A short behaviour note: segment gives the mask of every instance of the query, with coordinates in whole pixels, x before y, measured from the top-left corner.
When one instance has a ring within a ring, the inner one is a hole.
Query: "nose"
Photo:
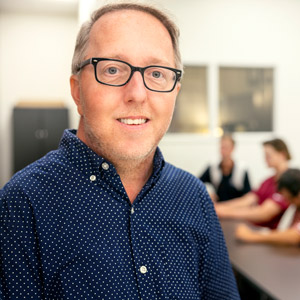
[[[132,75],[131,79],[130,80],[124,87],[126,91],[126,96],[125,100],[128,101],[133,101],[142,102],[146,100],[147,96],[147,89],[144,84],[143,78],[141,72],[137,69]]]

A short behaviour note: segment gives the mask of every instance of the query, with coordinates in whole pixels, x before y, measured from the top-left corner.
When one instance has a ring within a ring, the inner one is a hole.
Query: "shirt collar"
[[[73,129],[73,130],[68,129],[65,130],[60,143],[59,148],[73,165],[82,172],[86,174],[92,174],[98,172],[102,170],[101,166],[106,162],[109,166],[110,172],[117,173],[113,165],[102,157],[98,155],[90,148],[84,143],[76,136],[77,131]],[[151,181],[158,179],[165,164],[164,158],[159,148],[157,148],[155,154],[153,162],[153,172],[151,177]]]

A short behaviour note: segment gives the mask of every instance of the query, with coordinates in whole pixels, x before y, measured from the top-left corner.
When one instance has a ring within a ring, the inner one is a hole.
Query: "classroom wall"
[[[70,107],[71,127],[77,127],[77,116],[69,90],[69,84],[70,68],[74,44],[78,28],[77,15],[72,16],[30,13],[0,13],[0,141],[0,187],[10,178],[12,167],[12,110],[14,105],[21,100],[42,101],[63,101],[67,107]]]
[[[300,107],[300,58],[300,38],[299,34],[300,24],[300,0],[188,0],[182,1],[162,0],[160,1],[142,1],[154,3],[169,10],[174,16],[181,30],[181,49],[184,63],[204,65],[208,67],[209,84],[210,116],[212,123],[211,133],[206,136],[187,134],[169,134],[159,143],[166,160],[197,175],[202,171],[209,162],[218,159],[218,138],[214,133],[214,129],[217,125],[218,73],[218,66],[275,67],[275,107],[274,116],[275,124],[274,133],[240,133],[235,135],[237,142],[236,157],[249,165],[251,179],[255,187],[269,172],[264,163],[261,142],[278,135],[286,140],[294,157],[292,165],[300,166],[300,141],[298,119]],[[0,13],[0,166],[0,187],[11,177],[11,121],[12,107],[17,101],[25,99],[42,100],[63,100],[71,110],[71,127],[77,127],[78,117],[69,92],[69,84],[70,66],[76,34],[78,29],[78,16],[62,16],[27,14]]]

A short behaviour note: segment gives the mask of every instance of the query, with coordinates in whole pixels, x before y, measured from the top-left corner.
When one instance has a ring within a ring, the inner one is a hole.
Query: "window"
[[[221,67],[219,70],[219,125],[224,131],[235,132],[242,132],[246,131],[250,132],[271,131],[273,130],[273,68],[253,68]]]
[[[172,122],[169,129],[169,132],[186,133],[206,133],[209,129],[209,115],[208,111],[207,88],[207,72],[206,67],[196,66],[186,66],[184,69],[184,73],[182,81],[182,86],[178,96]]]

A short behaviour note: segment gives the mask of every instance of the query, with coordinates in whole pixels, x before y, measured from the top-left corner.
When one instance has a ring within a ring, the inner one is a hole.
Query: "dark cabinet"
[[[27,165],[40,158],[48,152],[57,148],[64,129],[69,127],[68,109],[60,107],[41,108],[37,107],[15,107],[13,113],[13,137],[14,153],[13,157],[14,163],[14,172],[15,172],[23,168]]]

